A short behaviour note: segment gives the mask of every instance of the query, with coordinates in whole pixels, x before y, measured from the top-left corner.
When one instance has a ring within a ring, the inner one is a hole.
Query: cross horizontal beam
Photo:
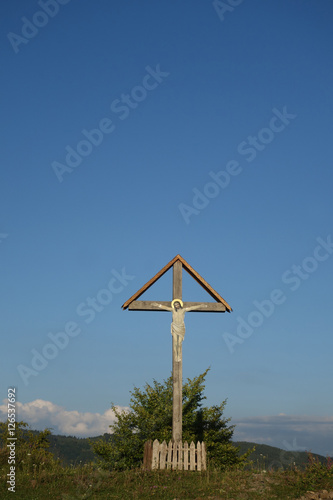
[[[216,302],[184,302],[183,305],[184,308],[190,307],[198,305],[204,306],[192,311],[188,312],[226,312],[226,307],[224,304]],[[145,311],[164,311],[157,306],[153,305],[156,302],[162,305],[166,306],[171,307],[171,301],[135,301],[128,306],[128,310]]]

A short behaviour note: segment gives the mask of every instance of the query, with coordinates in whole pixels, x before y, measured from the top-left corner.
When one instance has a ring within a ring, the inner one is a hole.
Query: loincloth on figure
[[[178,325],[173,322],[171,324],[171,333],[174,339],[175,343],[175,351],[176,349],[175,356],[175,360],[177,361],[181,361],[181,349],[182,343],[184,339],[185,333],[185,326],[184,324],[180,325]]]
[[[184,339],[185,333],[185,325],[183,324],[179,325],[174,322],[172,322],[171,325],[171,333],[174,337],[175,334],[178,338],[179,336],[181,341],[185,340]]]

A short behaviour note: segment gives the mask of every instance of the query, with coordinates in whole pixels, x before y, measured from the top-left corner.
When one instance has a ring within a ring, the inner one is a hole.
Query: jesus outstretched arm
[[[185,308],[181,307],[181,306],[180,302],[176,301],[172,301],[176,303],[172,307],[166,306],[156,302],[153,302],[152,305],[161,309],[169,311],[174,311],[174,309],[177,309],[182,308],[184,313],[187,312],[195,310],[200,308],[204,308],[208,306],[205,304],[201,304]]]
[[[184,307],[184,312],[192,311],[200,308],[206,308],[207,306],[207,304],[200,304],[198,305],[192,306],[185,308]]]
[[[153,302],[152,305],[156,307],[160,307],[158,308],[169,311],[173,311],[173,308],[168,306],[165,306],[156,302]]]

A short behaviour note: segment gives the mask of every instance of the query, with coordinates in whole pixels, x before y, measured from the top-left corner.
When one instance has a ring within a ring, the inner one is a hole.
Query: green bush
[[[31,431],[27,423],[21,421],[15,423],[15,467],[16,471],[22,471],[27,473],[36,475],[42,470],[50,470],[54,468],[57,462],[54,458],[53,454],[48,451],[49,445],[48,437],[52,432],[48,429],[38,433]],[[6,422],[0,422],[0,464],[1,468],[8,465],[9,449],[7,445],[10,441],[6,438],[10,437],[8,429],[8,421]]]
[[[140,466],[143,459],[144,443],[149,440],[169,441],[172,437],[172,376],[162,383],[153,380],[153,385],[146,384],[143,391],[135,387],[131,395],[130,411],[118,411],[116,406],[112,404],[112,408],[116,415],[117,419],[116,423],[110,426],[113,432],[112,439],[107,443],[102,440],[91,443],[94,451],[100,459],[100,465],[105,468],[113,470],[124,470]],[[223,417],[223,413],[226,401],[218,405],[210,407],[204,407],[201,402],[206,399],[203,393],[205,387],[204,383],[207,371],[192,380],[188,379],[183,388],[183,441],[191,442],[204,441],[207,447],[207,454],[210,465],[220,469],[232,466],[243,466],[252,449],[240,458],[238,448],[232,445],[231,439],[233,434],[234,426],[228,424],[230,420]]]

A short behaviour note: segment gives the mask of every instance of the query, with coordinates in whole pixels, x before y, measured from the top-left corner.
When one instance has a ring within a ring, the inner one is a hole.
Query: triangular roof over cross
[[[197,272],[178,254],[152,278],[144,285],[131,297],[122,305],[122,309],[137,310],[155,310],[156,308],[149,302],[137,301],[138,298],[147,290],[162,276],[172,267],[176,265],[180,266],[180,271],[183,267],[205,290],[205,291],[211,295],[217,304],[213,303],[207,303],[210,307],[207,306],[204,310],[196,309],[201,312],[224,312],[226,311],[231,312],[232,308]],[[183,303],[185,304],[189,305],[191,303]]]

